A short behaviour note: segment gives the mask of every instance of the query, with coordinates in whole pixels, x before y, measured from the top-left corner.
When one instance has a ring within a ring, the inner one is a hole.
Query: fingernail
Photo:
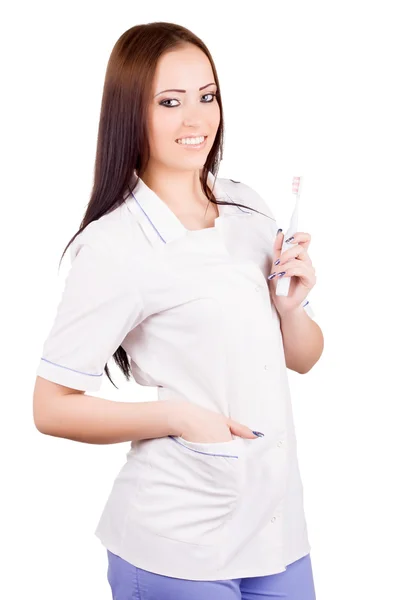
[[[280,227],[277,231],[277,235],[276,233],[277,236],[281,231],[282,233],[282,229]]]
[[[285,240],[286,243],[292,242],[290,241],[294,240],[294,236],[292,236]]]
[[[279,271],[278,276],[282,276],[287,272],[283,271],[285,272],[280,272]]]
[[[278,265],[280,263],[280,259],[277,259],[274,263],[274,265]]]
[[[262,433],[257,431],[253,431],[253,434],[259,437],[263,437],[265,435]]]
[[[267,277],[268,280],[272,280],[277,274],[276,272],[271,274]]]

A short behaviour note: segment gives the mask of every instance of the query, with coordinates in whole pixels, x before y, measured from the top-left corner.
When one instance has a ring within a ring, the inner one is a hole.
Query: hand
[[[171,435],[179,436],[188,441],[204,443],[232,441],[232,434],[249,439],[253,439],[257,437],[248,427],[226,417],[222,414],[201,407],[201,406],[185,401],[175,401],[170,401],[171,407],[169,420],[170,424]]]
[[[315,269],[307,252],[311,239],[310,234],[302,232],[296,232],[291,241],[294,246],[286,250],[280,255],[284,239],[284,235],[281,231],[276,237],[273,250],[273,261],[271,275],[275,274],[270,280],[268,276],[269,285],[272,287],[271,296],[274,304],[278,312],[281,316],[285,313],[289,312],[298,308],[302,303],[316,283]],[[287,277],[292,277],[289,289],[288,296],[277,296],[275,292],[278,279]],[[277,276],[278,272],[285,272],[284,276]],[[280,262],[277,266],[273,263],[279,258]]]

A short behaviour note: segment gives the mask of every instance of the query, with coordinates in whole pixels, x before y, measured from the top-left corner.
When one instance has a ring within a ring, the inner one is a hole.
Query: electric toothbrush
[[[292,191],[296,196],[296,200],[294,210],[292,214],[289,227],[284,237],[284,241],[282,245],[281,254],[294,244],[288,243],[285,240],[291,237],[297,232],[298,228],[299,200],[303,185],[304,177],[302,176],[293,177],[292,184]],[[278,279],[275,292],[277,296],[287,296],[289,291],[291,277],[287,277]]]

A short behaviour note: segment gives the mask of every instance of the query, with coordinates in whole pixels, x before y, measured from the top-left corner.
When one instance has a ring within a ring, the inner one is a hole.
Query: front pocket
[[[161,536],[175,540],[202,545],[211,545],[217,542],[225,525],[233,515],[241,492],[244,472],[242,455],[243,449],[241,438],[225,442],[208,443],[190,442],[180,437],[170,436],[149,440],[148,455],[149,466],[145,474],[145,482],[134,502],[133,511],[142,526]]]
[[[168,436],[172,440],[191,451],[209,456],[218,457],[237,459],[239,458],[239,454],[232,454],[235,450],[235,446],[231,446],[233,442],[237,442],[237,440],[233,440],[225,442],[192,442],[187,440],[180,436]]]

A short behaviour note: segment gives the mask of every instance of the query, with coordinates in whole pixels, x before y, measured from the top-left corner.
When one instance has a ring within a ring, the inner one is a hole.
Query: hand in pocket
[[[171,403],[170,422],[171,435],[179,436],[188,441],[202,443],[215,443],[228,441],[232,441],[234,435],[244,438],[253,439],[257,437],[249,427],[223,415],[214,411],[209,410],[192,403],[183,401],[167,401]]]

